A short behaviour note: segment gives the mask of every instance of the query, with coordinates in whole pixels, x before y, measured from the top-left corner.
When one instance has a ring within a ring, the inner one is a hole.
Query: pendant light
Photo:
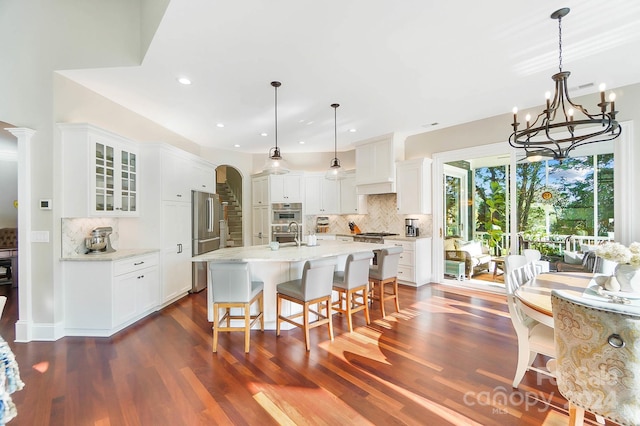
[[[337,109],[340,105],[336,103],[330,105],[334,110],[334,157],[331,161],[330,166],[326,173],[325,178],[331,180],[340,180],[346,177],[343,170],[341,168],[340,162],[337,156]]]
[[[277,140],[278,133],[277,132],[277,89],[281,86],[281,82],[277,81],[273,81],[270,85],[274,87],[275,93],[275,147],[270,148],[267,161],[263,170],[264,173],[273,174],[284,174],[289,173],[289,170],[285,167],[285,163],[281,155],[280,150],[278,147]]]

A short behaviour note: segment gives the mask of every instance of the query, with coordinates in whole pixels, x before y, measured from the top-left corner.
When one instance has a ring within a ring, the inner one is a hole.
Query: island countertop
[[[265,262],[299,262],[314,259],[338,256],[345,256],[352,253],[377,250],[395,246],[392,244],[377,244],[357,242],[350,242],[331,240],[320,240],[316,246],[309,246],[305,245],[297,246],[293,243],[289,243],[281,244],[279,250],[271,250],[269,245],[262,245],[243,247],[229,247],[217,250],[193,257],[191,261],[198,262],[220,261]]]

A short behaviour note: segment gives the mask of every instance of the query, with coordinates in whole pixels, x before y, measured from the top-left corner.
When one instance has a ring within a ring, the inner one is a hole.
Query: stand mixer
[[[97,227],[91,231],[91,236],[85,239],[85,246],[88,250],[87,254],[101,254],[115,252],[115,249],[112,248],[110,240],[110,235],[113,231],[111,227]]]

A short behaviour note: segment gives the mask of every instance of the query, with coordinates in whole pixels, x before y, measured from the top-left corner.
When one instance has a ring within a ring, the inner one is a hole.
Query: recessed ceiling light
[[[310,125],[314,123],[313,121],[310,121],[305,124]]]
[[[260,135],[264,137],[268,136],[268,133],[264,132],[260,134]]]
[[[355,128],[351,128],[350,130],[349,128],[349,132],[354,133],[357,131]]]
[[[178,80],[178,82],[184,85],[191,85],[192,83],[190,79],[186,77],[180,77],[176,80]]]
[[[303,145],[304,143],[305,145],[305,141],[299,141],[299,144]]]
[[[238,144],[234,144],[235,149],[236,148],[239,148],[241,146]]]
[[[219,128],[224,128],[224,124],[222,123],[217,123],[216,127],[217,126]]]

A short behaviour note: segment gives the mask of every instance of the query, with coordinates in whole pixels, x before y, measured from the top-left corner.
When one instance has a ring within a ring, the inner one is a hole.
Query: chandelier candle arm
[[[616,120],[615,102],[615,93],[611,93],[607,103],[604,84],[600,85],[600,101],[597,105],[600,110],[598,114],[591,114],[581,105],[574,103],[569,96],[567,80],[571,73],[562,69],[562,18],[569,13],[570,8],[563,8],[554,12],[550,18],[558,20],[559,48],[559,72],[553,75],[552,79],[555,83],[555,92],[552,99],[550,91],[545,93],[546,107],[531,123],[531,115],[526,115],[526,128],[519,130],[517,108],[513,108],[513,132],[509,138],[509,144],[515,148],[525,149],[528,158],[540,155],[562,161],[568,157],[570,152],[580,146],[591,143],[607,141],[615,139],[621,134],[621,128]],[[557,133],[553,136],[554,131],[562,131],[569,132],[569,136],[561,136]],[[577,118],[576,114],[579,114],[585,118]]]

